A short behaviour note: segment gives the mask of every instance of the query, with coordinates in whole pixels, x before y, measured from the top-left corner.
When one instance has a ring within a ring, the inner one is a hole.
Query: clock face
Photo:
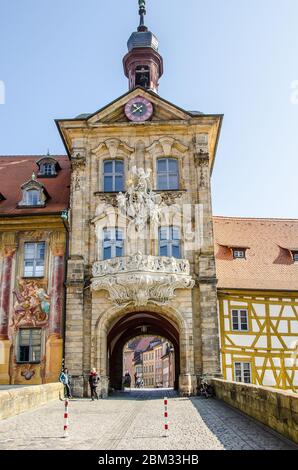
[[[135,97],[126,104],[125,109],[125,113],[128,119],[135,122],[142,122],[147,120],[152,116],[153,112],[153,105],[146,99],[142,97]]]

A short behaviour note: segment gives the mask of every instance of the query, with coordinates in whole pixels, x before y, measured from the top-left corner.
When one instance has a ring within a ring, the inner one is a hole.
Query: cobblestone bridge
[[[161,390],[125,392],[104,400],[92,402],[87,399],[71,400],[69,409],[70,415],[69,437],[63,440],[63,417],[64,407],[61,401],[51,403],[38,409],[7,419],[0,422],[0,449],[68,449],[113,450],[181,450],[208,450],[297,449],[295,445],[284,439],[277,434],[215,399],[193,398],[180,398],[172,391],[166,391],[169,401],[169,435],[164,438],[163,423],[163,399],[165,391]]]

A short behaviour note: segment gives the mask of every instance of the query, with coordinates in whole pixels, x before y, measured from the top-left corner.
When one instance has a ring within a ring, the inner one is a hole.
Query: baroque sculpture
[[[132,179],[130,182],[129,188],[125,194],[121,193],[117,196],[117,200],[118,206],[121,212],[134,222],[137,231],[142,231],[146,226],[149,219],[154,223],[158,223],[160,219],[162,205],[161,196],[153,193],[150,176],[151,172],[150,168],[146,171],[142,168],[133,167],[132,172]]]

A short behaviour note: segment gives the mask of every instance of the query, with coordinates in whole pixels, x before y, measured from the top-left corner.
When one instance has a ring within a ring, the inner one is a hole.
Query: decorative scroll
[[[137,306],[145,306],[149,302],[160,304],[168,303],[175,295],[175,289],[188,289],[194,287],[194,281],[189,274],[190,269],[188,260],[178,260],[174,258],[147,256],[138,253],[129,257],[110,260],[95,263],[93,267],[93,275],[92,286],[93,290],[107,290],[111,299],[115,304],[120,305],[132,303]]]

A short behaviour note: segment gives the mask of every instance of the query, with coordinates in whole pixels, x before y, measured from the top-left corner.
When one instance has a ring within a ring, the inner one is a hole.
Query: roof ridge
[[[40,158],[46,158],[50,156],[43,154],[31,154],[33,155],[27,154],[19,154],[17,155],[0,155],[0,158]],[[68,158],[66,154],[51,154],[50,157],[64,157]]]
[[[217,216],[213,215],[212,217],[213,219],[232,220],[237,220],[246,221],[253,220],[258,221],[256,220],[265,221],[297,221],[298,223],[298,218],[288,218],[268,217],[251,217],[223,216]]]

